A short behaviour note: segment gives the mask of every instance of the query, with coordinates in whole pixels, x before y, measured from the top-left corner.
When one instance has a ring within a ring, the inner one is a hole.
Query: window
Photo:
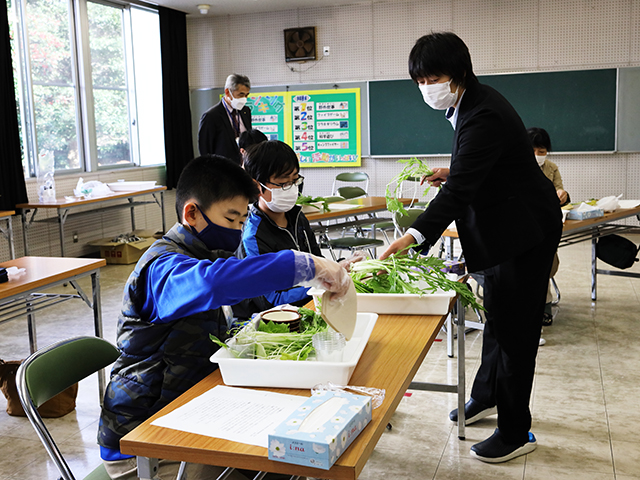
[[[158,12],[140,7],[98,1],[74,0],[5,0],[14,13],[12,42],[17,95],[19,100],[25,175],[34,175],[38,154],[44,151],[53,151],[56,171],[94,171],[105,168],[164,164],[164,142],[157,142],[163,131],[159,25]],[[153,143],[148,140],[153,131]]]

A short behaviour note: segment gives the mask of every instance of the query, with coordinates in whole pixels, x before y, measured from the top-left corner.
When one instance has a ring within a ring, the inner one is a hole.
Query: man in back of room
[[[201,118],[198,131],[198,146],[201,155],[216,154],[229,158],[238,164],[242,164],[238,141],[240,134],[252,128],[251,117],[251,110],[245,106],[250,92],[251,85],[248,77],[237,74],[231,74],[226,78],[224,95],[221,101],[205,112]]]

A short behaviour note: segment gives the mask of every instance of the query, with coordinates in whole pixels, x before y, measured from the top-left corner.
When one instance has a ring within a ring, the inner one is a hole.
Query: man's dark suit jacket
[[[230,121],[222,100],[204,113],[200,120],[198,132],[198,144],[200,155],[213,154],[221,155],[230,159],[239,164],[242,163],[240,152],[235,137],[235,133]],[[252,129],[251,116],[251,110],[245,106],[240,112],[240,117],[247,130]]]
[[[451,222],[455,220],[468,268],[472,272],[492,267],[527,251],[542,241],[546,235],[560,230],[562,217],[558,198],[552,183],[546,178],[537,164],[524,126],[519,116],[505,98],[492,88],[481,84],[475,78],[470,80],[460,104],[453,144],[449,177],[437,195],[412,226],[425,236],[425,244],[434,245]]]

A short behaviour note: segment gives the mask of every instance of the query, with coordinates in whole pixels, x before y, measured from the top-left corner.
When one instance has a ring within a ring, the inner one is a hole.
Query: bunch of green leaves
[[[399,199],[404,181],[411,180],[419,181],[420,177],[433,175],[433,171],[424,161],[414,157],[415,158],[399,160],[398,163],[404,164],[402,171],[397,175],[387,184],[385,196],[388,210],[393,213],[397,212],[403,215],[409,214],[402,204]],[[426,196],[431,187],[428,184],[421,196]]]
[[[350,273],[358,293],[370,293],[415,294],[422,295],[439,291],[453,291],[459,295],[463,306],[469,305],[474,308],[484,309],[477,301],[472,291],[468,288],[467,284],[449,279],[443,270],[445,266],[443,261],[437,257],[430,256],[426,257],[415,253],[403,255],[392,255],[383,260],[376,259],[366,260],[352,264]]]
[[[236,332],[234,337],[236,345],[250,347],[252,353],[251,357],[261,359],[296,360],[299,361],[306,360],[313,351],[312,338],[315,333],[326,331],[328,327],[320,314],[308,309],[300,308],[299,312],[301,315],[300,332],[290,332],[288,325],[260,320],[256,328],[252,322]],[[211,340],[218,345],[229,350],[233,354],[238,356],[241,350],[231,349],[227,343],[220,341],[215,335],[210,335]]]
[[[299,195],[296,201],[296,205],[307,205],[322,211],[324,213],[329,211],[329,205],[325,198],[320,196],[316,197],[307,196],[303,195]],[[321,203],[321,206],[317,205],[317,203]]]

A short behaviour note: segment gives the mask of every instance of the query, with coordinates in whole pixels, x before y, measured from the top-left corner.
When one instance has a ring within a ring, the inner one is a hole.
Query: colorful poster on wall
[[[269,140],[275,140],[286,141],[287,134],[286,121],[286,101],[289,94],[284,92],[264,93],[261,92],[252,94],[248,97],[247,106],[252,110],[252,126],[266,135]]]
[[[309,91],[295,92],[291,94],[290,108],[291,116],[292,147],[298,155],[301,167],[352,166],[361,166],[361,138],[360,89],[337,89],[335,90]]]

